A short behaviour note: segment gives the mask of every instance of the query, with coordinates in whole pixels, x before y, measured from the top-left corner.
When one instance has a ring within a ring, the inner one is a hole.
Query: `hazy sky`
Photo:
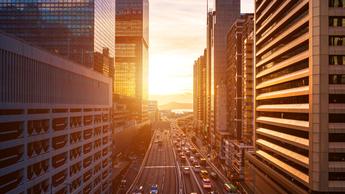
[[[188,93],[192,92],[193,84],[193,66],[194,60],[202,54],[206,44],[206,0],[150,0],[150,54],[149,81],[149,87],[150,95],[166,95]],[[242,0],[241,11],[243,13],[253,12],[253,0]],[[210,0],[211,7],[213,0]]]

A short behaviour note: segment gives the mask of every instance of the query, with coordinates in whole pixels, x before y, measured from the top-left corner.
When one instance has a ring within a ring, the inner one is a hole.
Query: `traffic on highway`
[[[215,167],[210,164],[206,157],[200,153],[198,149],[183,132],[179,127],[175,120],[170,120],[166,127],[155,129],[153,135],[150,145],[146,153],[138,174],[127,192],[129,194],[155,194],[159,193],[166,194],[226,194],[238,193],[236,187],[222,178],[223,177]]]

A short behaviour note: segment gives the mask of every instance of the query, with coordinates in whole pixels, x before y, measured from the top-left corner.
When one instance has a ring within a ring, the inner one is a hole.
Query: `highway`
[[[150,193],[151,185],[157,184],[158,188],[158,193],[167,194],[189,194],[191,193],[206,194],[212,191],[218,191],[215,193],[223,193],[223,186],[224,182],[217,178],[215,179],[210,178],[212,186],[211,189],[203,189],[203,182],[198,172],[194,172],[194,168],[189,159],[185,160],[181,160],[180,156],[181,152],[173,142],[176,142],[178,138],[182,134],[181,130],[177,128],[175,122],[171,122],[155,129],[151,142],[138,174],[130,188],[127,192],[129,194],[135,193],[138,188],[142,186],[143,188],[143,193]],[[206,166],[200,169],[206,169],[209,173],[213,171],[211,166],[206,164]],[[192,147],[193,145],[186,139],[179,142],[185,141],[187,146]],[[186,166],[190,170],[183,170]]]

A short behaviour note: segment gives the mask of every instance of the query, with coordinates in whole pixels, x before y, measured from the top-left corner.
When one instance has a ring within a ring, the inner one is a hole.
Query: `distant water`
[[[180,114],[193,112],[193,109],[172,109],[171,111],[177,114]]]

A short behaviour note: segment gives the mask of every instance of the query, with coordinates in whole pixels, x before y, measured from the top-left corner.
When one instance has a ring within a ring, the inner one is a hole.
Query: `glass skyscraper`
[[[148,36],[149,32],[148,22],[149,16],[149,4],[148,0],[116,0],[116,26],[115,43],[116,47],[114,84],[114,93],[121,96],[133,97],[142,100],[147,99],[148,93],[148,44],[149,40]]]
[[[48,50],[52,52],[63,56],[91,68],[94,60],[94,52],[102,53],[103,48],[108,48],[110,56],[113,57],[115,49],[114,43],[115,17],[115,0],[53,0],[0,0],[0,30],[16,36],[30,43]]]

